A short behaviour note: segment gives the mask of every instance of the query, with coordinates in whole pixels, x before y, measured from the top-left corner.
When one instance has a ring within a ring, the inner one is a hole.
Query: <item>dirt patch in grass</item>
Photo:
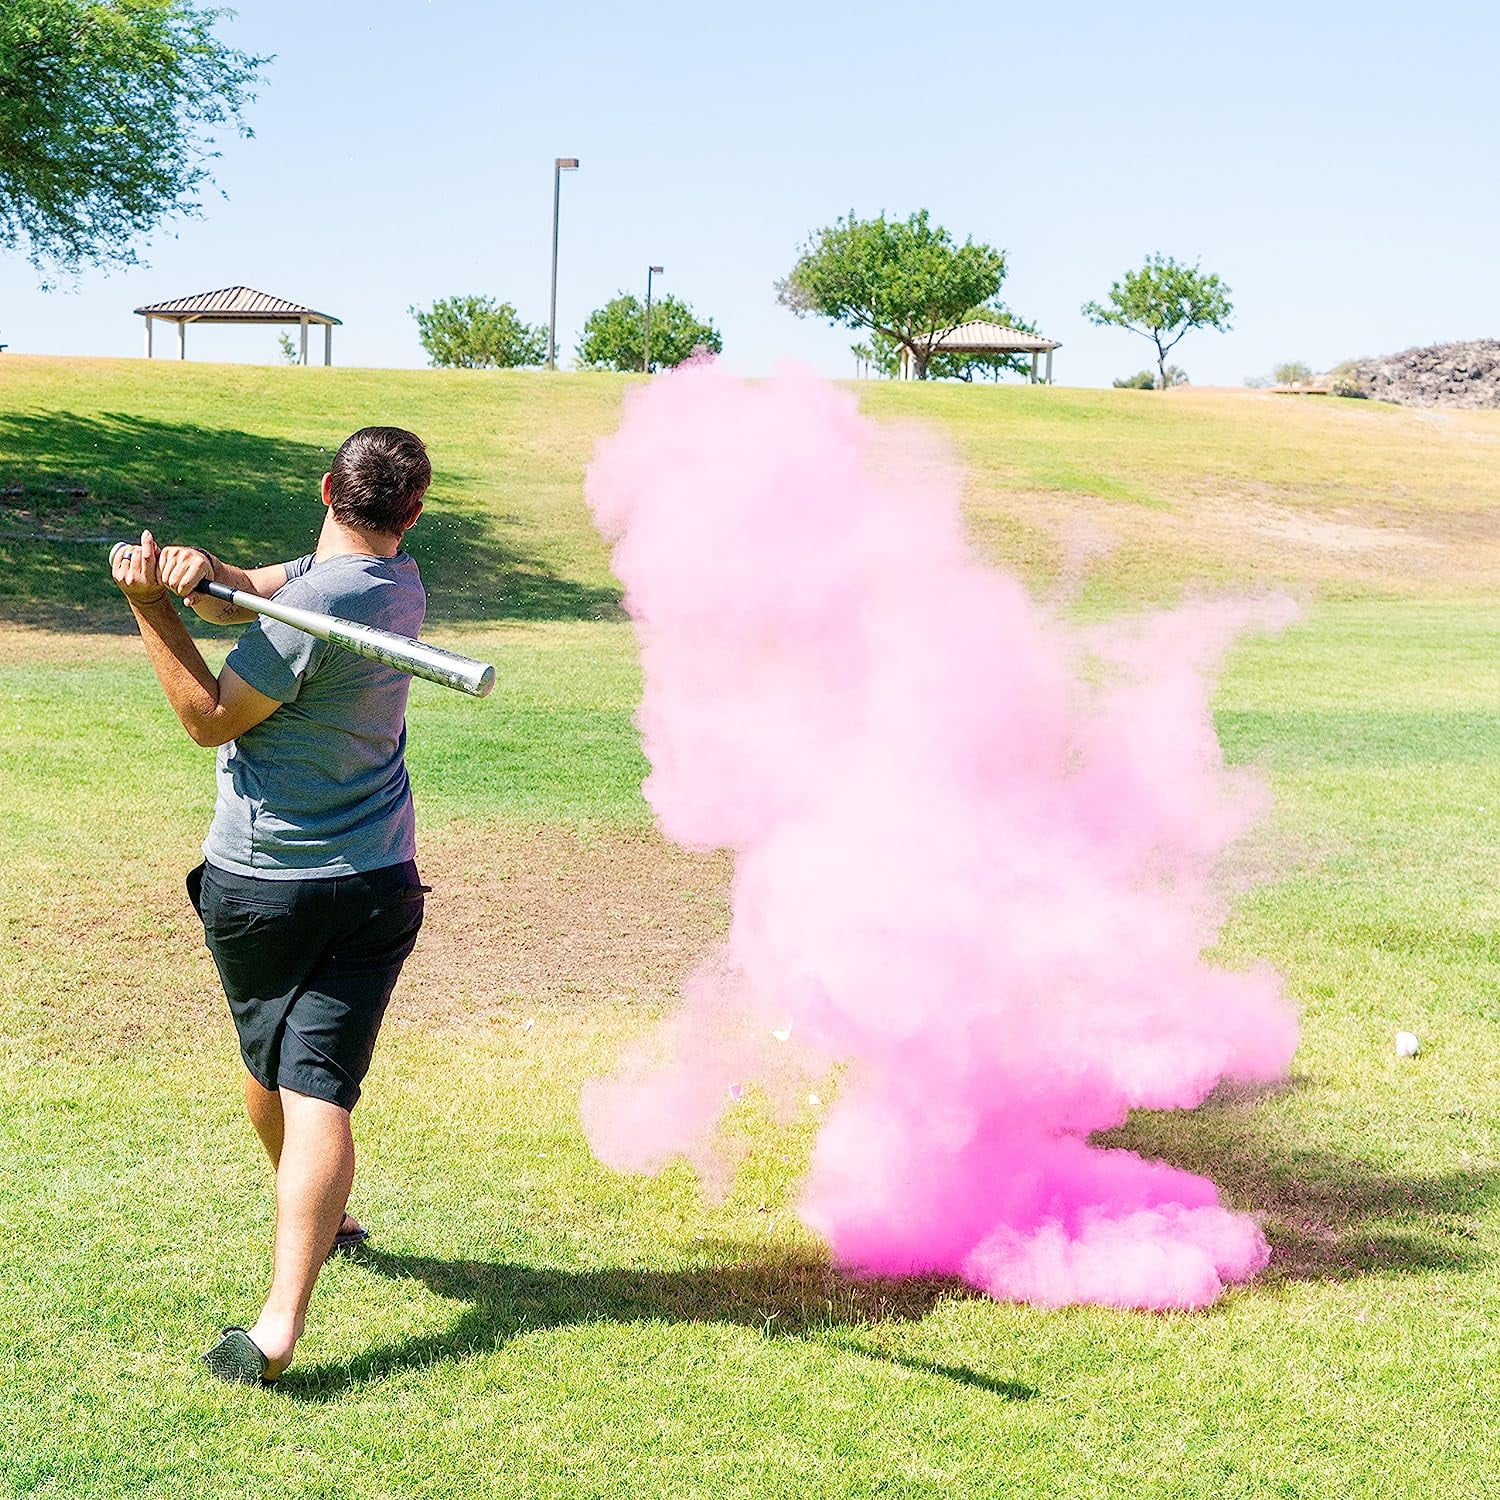
[[[684,977],[727,927],[728,857],[689,856],[653,833],[518,826],[458,830],[423,842],[419,867],[432,888],[422,935],[398,987],[392,1014],[415,1026],[461,1026],[523,1021],[541,1009],[601,1003],[658,1006],[673,1000]],[[41,906],[0,904],[0,941],[10,958],[0,982],[0,1034],[18,1026],[36,1057],[60,1057],[83,1047],[92,1055],[116,1055],[144,1046],[231,1045],[219,983],[181,879],[194,851],[186,840],[167,857],[72,872],[65,893]]]
[[[675,849],[653,833],[503,826],[483,831],[467,830],[426,846],[420,861],[424,881],[432,886],[422,938],[405,971],[397,1003],[404,1017],[450,1023],[524,1016],[536,1007],[624,1001],[657,1004],[672,999],[689,970],[727,927],[730,860],[724,855],[694,856]]]
[[[1419,534],[1401,525],[1384,523],[1372,524],[1346,511],[1334,515],[1258,503],[1242,503],[1234,507],[1223,507],[1217,517],[1225,524],[1242,527],[1251,534],[1316,552],[1346,554],[1391,548],[1433,547],[1441,544],[1434,538]]]
[[[984,553],[1002,565],[1016,567],[1035,584],[1048,580],[1066,596],[1076,595],[1081,577],[1099,572],[1125,583],[1127,591],[1169,597],[1181,586],[1216,585],[1232,579],[1237,586],[1417,596],[1438,592],[1488,590],[1500,585],[1500,532],[1494,512],[1471,506],[1442,507],[1377,500],[1355,504],[1282,501],[1275,491],[1211,492],[1181,496],[1166,509],[1149,511],[1083,495],[1054,496],[1015,491],[988,495],[970,510],[970,527]]]
[[[1493,515],[1469,509],[1374,501],[1350,505],[1279,504],[1230,495],[1199,500],[1184,525],[1185,539],[1206,551],[1217,551],[1235,570],[1280,572],[1287,580],[1325,586],[1369,586],[1404,594],[1424,594],[1437,585],[1468,588],[1489,587],[1500,580],[1500,552]]]

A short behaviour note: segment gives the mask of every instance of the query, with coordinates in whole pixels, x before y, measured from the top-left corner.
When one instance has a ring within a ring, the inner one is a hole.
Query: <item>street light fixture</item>
[[[577,158],[557,158],[555,162],[554,187],[554,214],[552,248],[552,264],[548,343],[547,369],[556,371],[556,317],[560,188],[561,172],[578,170],[580,164]]]
[[[645,307],[645,325],[643,371],[650,374],[650,342],[652,295],[652,277],[656,274],[663,274],[665,269],[661,266],[648,266],[648,280]]]

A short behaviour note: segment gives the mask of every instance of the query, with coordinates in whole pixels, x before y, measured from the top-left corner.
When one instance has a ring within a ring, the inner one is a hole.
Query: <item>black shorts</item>
[[[366,873],[317,879],[279,880],[249,878],[203,863],[187,877],[188,893],[199,915],[229,1003],[246,1068],[264,1089],[284,1087],[352,1110],[371,1061],[377,1034],[403,963],[412,951],[423,919],[424,894],[414,861]]]

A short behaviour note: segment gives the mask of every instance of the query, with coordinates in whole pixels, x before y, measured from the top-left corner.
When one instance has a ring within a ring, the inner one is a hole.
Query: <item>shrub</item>
[[[622,292],[604,306],[589,314],[577,352],[581,368],[633,372],[642,370],[645,358],[645,308],[634,295]],[[711,321],[700,321],[687,304],[668,294],[653,303],[650,330],[651,369],[673,368],[704,351],[714,355],[722,352],[722,337]]]
[[[522,322],[511,303],[498,303],[492,298],[471,295],[440,299],[428,311],[414,307],[407,309],[418,324],[420,341],[432,365],[439,367],[476,368],[508,368],[541,365],[546,357],[547,335],[545,324],[533,327]]]
[[[1346,360],[1335,367],[1331,374],[1330,394],[1342,397],[1361,399],[1368,397],[1367,385],[1358,373],[1358,362],[1354,360]]]
[[[1127,377],[1118,378],[1113,381],[1114,388],[1129,389],[1154,389],[1156,385],[1156,377],[1153,371],[1146,369]]]

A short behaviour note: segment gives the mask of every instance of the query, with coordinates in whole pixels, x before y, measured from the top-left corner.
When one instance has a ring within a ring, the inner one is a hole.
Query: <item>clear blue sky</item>
[[[1058,383],[1099,385],[1148,363],[1146,341],[1086,324],[1078,308],[1153,249],[1203,263],[1234,288],[1234,332],[1190,334],[1176,356],[1197,384],[1232,384],[1294,356],[1321,368],[1353,355],[1497,333],[1497,12],[1476,0],[1220,4],[947,0],[947,4],[765,0],[749,5],[494,4],[468,0],[246,0],[223,33],[246,50],[276,54],[248,116],[255,139],[226,139],[202,219],[182,221],[145,244],[147,266],[84,274],[72,288],[43,293],[23,259],[0,258],[0,339],[21,351],[135,356],[142,347],[135,305],[240,282],[341,316],[335,363],[414,367],[425,363],[407,307],[465,291],[509,299],[530,322],[546,320],[554,156],[579,156],[583,169],[564,177],[558,344],[569,358],[586,314],[621,288],[642,292],[648,262],[667,267],[661,285],[718,323],[731,369],[759,374],[789,355],[836,376],[852,375],[851,332],[791,317],[771,291],[809,232],[844,213],[931,211],[937,222],[1008,252],[1007,300],[1061,343]],[[189,334],[189,357],[274,360],[276,331],[203,329]]]

